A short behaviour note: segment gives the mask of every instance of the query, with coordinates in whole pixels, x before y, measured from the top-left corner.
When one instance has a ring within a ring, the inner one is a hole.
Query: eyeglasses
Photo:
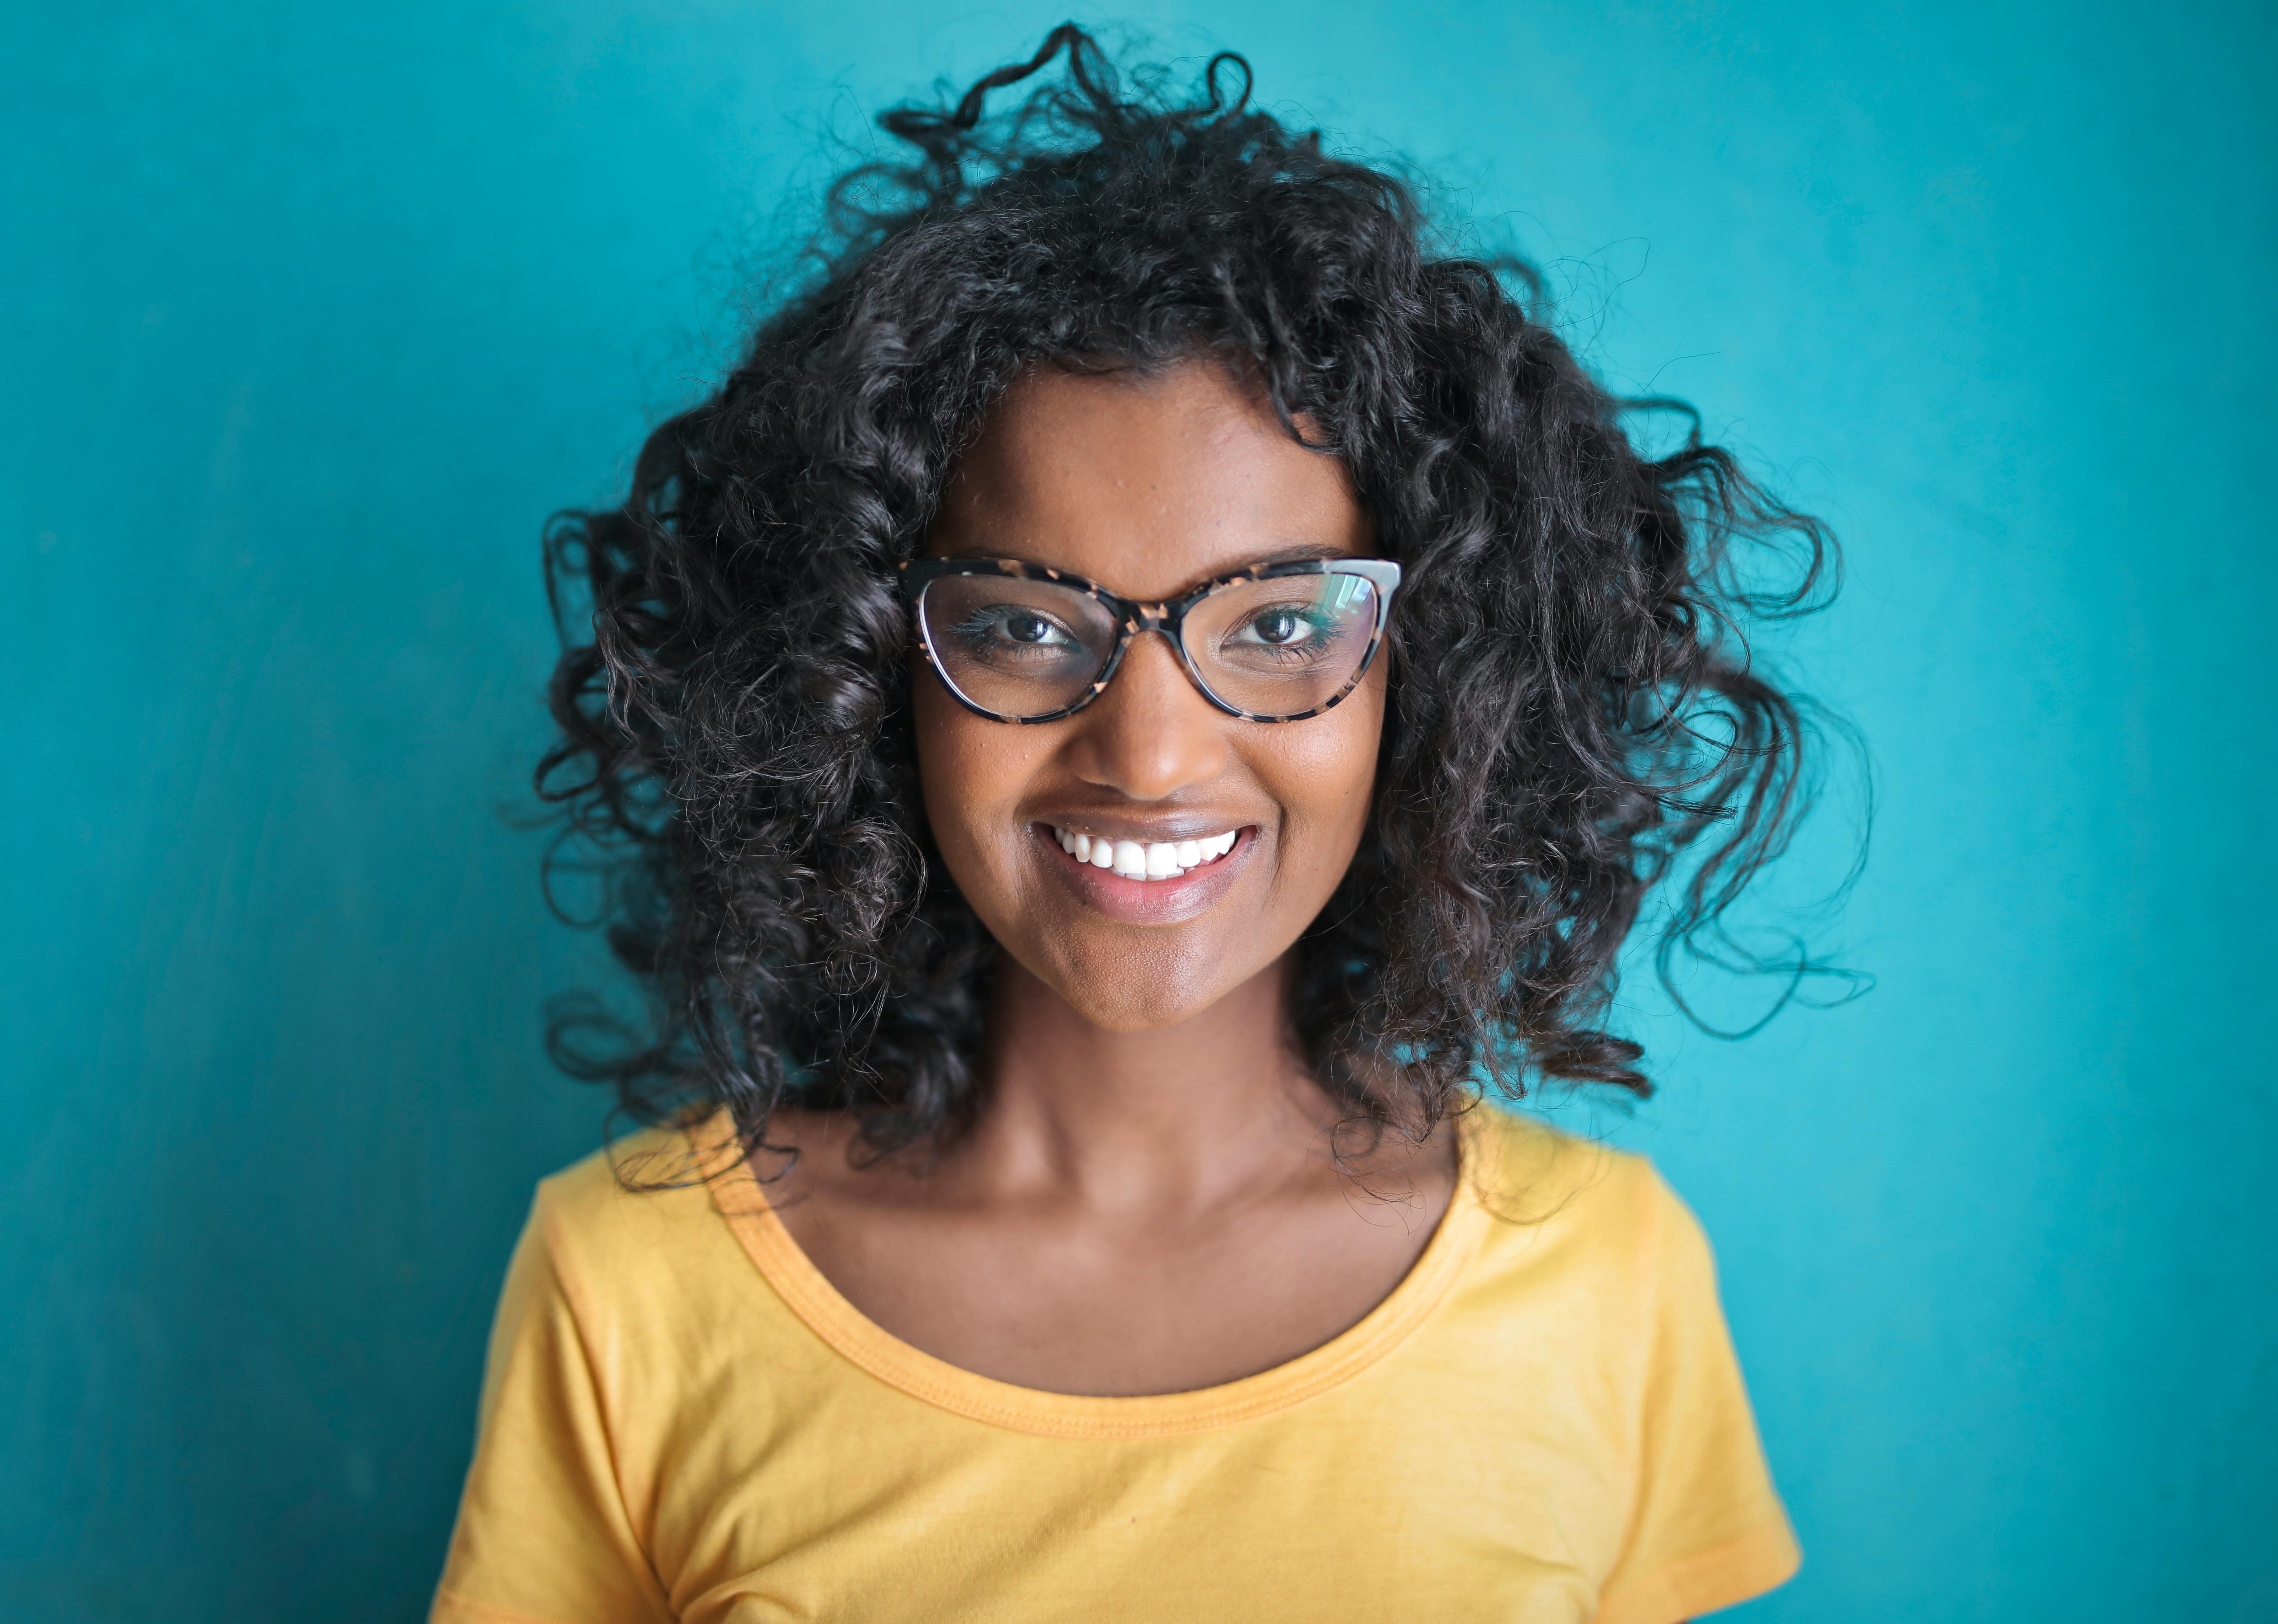
[[[1256,565],[1204,584],[1173,601],[1142,605],[1066,572],[1017,560],[918,560],[900,565],[903,591],[913,600],[924,657],[951,693],[968,709],[994,721],[1028,724],[1054,721],[1079,711],[1106,689],[1135,636],[1157,630],[1171,640],[1195,686],[1217,709],[1261,723],[1293,721],[1321,714],[1349,695],[1365,675],[1382,641],[1390,595],[1402,578],[1399,563],[1383,560],[1335,559]]]

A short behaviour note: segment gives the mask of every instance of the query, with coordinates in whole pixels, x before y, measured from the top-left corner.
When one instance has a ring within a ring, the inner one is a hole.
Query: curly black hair
[[[644,1121],[725,1104],[751,1146],[785,1102],[851,1111],[875,1154],[945,1139],[971,1119],[994,944],[943,869],[921,814],[911,728],[911,636],[893,570],[920,549],[954,459],[1010,382],[1036,365],[1146,370],[1212,357],[1260,382],[1288,433],[1347,465],[1386,552],[1405,567],[1388,629],[1389,698],[1369,829],[1340,890],[1299,943],[1293,1017],[1310,1065],[1356,1117],[1418,1132],[1489,1088],[1516,1097],[1545,1078],[1648,1093],[1639,1046],[1601,1029],[1622,946],[1656,881],[1676,881],[1663,944],[1696,944],[1752,874],[1784,849],[1808,797],[1800,703],[1751,668],[1743,625],[1816,606],[1831,587],[1834,551],[1822,525],[1771,500],[1696,429],[1671,454],[1647,456],[1624,431],[1625,402],[1596,383],[1544,320],[1540,281],[1522,261],[1439,254],[1414,187],[1250,106],[1249,64],[1221,53],[1181,100],[1165,70],[1124,79],[1084,31],[1064,25],[1033,57],[983,77],[952,108],[900,105],[877,120],[910,156],[857,167],[830,190],[820,270],[781,294],[726,382],[648,438],[621,507],[558,515],[547,535],[548,580],[565,645],[549,695],[562,736],[537,775],[572,838],[607,849],[610,944],[654,996],[653,1025],[611,1023],[591,1003],[555,1010],[554,1052],[574,1075],[608,1080]],[[1733,559],[1747,538],[1793,567],[1782,590],[1750,589]],[[1061,75],[993,116],[987,97],[1059,59]],[[568,629],[590,594],[591,637]]]

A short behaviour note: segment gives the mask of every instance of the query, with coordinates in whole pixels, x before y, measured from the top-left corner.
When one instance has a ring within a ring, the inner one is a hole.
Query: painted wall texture
[[[599,1142],[601,1102],[547,1071],[539,1003],[594,976],[594,946],[545,914],[525,792],[550,643],[536,560],[544,515],[616,490],[644,428],[722,367],[773,245],[876,104],[1026,53],[1059,13],[879,0],[159,5],[13,6],[0,74],[0,548],[8,589],[0,1303],[0,1617],[11,1620],[412,1620],[425,1605],[469,1446],[483,1332],[531,1180]],[[1172,56],[1248,50],[1265,102],[1438,176],[1445,211],[1548,263],[1574,339],[1617,385],[1681,393],[1849,544],[1846,597],[1778,652],[1870,740],[1879,803],[1872,866],[1821,940],[1877,979],[1870,995],[1726,1044],[1687,1029],[1644,980],[1624,1000],[1666,1089],[1615,1132],[1653,1154],[1708,1220],[1770,1452],[1808,1552],[1803,1575],[1745,1616],[1771,1621],[2278,1620],[2278,1224],[2273,1217],[2272,484],[2274,11],[2244,4],[1455,4],[1163,0],[1117,12]],[[1838,867],[1856,790],[1839,782],[1791,888]]]

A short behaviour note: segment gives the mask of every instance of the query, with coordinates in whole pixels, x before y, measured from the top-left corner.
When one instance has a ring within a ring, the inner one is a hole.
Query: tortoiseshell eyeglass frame
[[[1085,578],[1049,567],[1013,560],[912,560],[899,565],[901,589],[910,601],[926,663],[950,694],[970,712],[992,721],[1021,725],[1046,724],[1073,715],[1096,699],[1114,676],[1134,638],[1148,631],[1160,632],[1170,641],[1193,685],[1216,709],[1242,720],[1265,723],[1296,722],[1322,714],[1348,697],[1365,676],[1382,646],[1392,593],[1401,581],[1401,565],[1389,560],[1342,558],[1256,564],[1205,583],[1174,599],[1149,604],[1122,597]],[[1355,576],[1368,581],[1373,589],[1375,616],[1368,644],[1349,680],[1323,704],[1286,715],[1258,713],[1234,705],[1210,690],[1185,645],[1182,634],[1185,615],[1205,599],[1225,588],[1261,580],[1325,575]],[[959,689],[935,647],[919,606],[926,584],[952,575],[1046,581],[1077,591],[1106,606],[1116,617],[1118,639],[1087,690],[1072,705],[1036,715],[1009,715],[980,706]]]

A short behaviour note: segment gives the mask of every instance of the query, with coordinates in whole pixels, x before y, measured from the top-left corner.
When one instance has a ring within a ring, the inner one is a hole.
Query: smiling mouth
[[[1053,838],[1075,860],[1130,880],[1143,881],[1173,881],[1221,860],[1234,849],[1241,832],[1237,829],[1215,835],[1173,842],[1143,842],[1110,840],[1047,825]]]

